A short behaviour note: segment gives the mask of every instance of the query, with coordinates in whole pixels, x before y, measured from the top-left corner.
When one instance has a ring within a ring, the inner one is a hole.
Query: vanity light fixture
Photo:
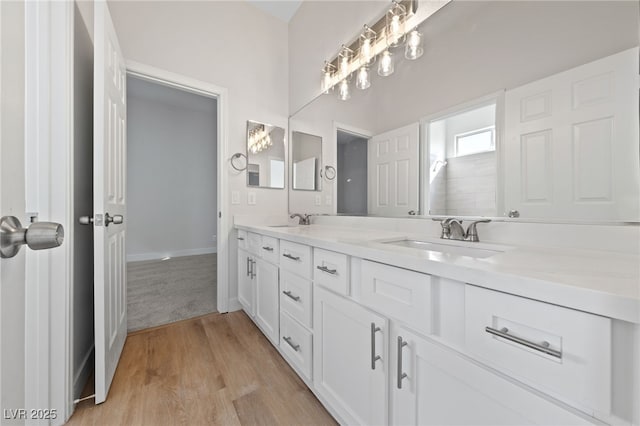
[[[260,125],[249,132],[248,139],[248,149],[251,153],[255,154],[260,152],[272,146],[272,142],[269,133],[264,125]]]
[[[343,44],[337,56],[332,61],[326,61],[322,69],[321,86],[322,93],[328,94],[334,87],[338,85],[338,96],[342,101],[350,98],[350,81],[353,74],[356,76],[355,85],[358,89],[365,90],[371,86],[371,71],[373,63],[378,59],[377,70],[379,75],[385,77],[394,73],[395,66],[392,49],[402,46],[406,58],[410,60],[418,59],[423,54],[422,37],[416,26],[420,20],[415,13],[417,6],[417,0],[393,0],[390,8],[372,25],[365,25],[359,36],[350,44]]]
[[[408,33],[405,49],[405,57],[410,60],[415,60],[422,56],[423,52],[422,41],[422,34],[415,28]]]
[[[382,54],[379,62],[378,69],[378,74],[381,76],[386,77],[394,73],[394,65],[393,56],[388,47]]]

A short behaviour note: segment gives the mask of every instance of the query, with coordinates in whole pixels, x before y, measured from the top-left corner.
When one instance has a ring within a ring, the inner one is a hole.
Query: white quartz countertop
[[[278,227],[259,225],[234,225],[239,229],[313,246],[399,267],[443,277],[616,319],[640,324],[640,258],[635,255],[589,250],[502,246],[492,244],[444,241],[432,236],[375,230],[312,225],[291,227]],[[487,258],[475,258],[453,254],[398,246],[383,243],[387,241],[409,239],[489,249],[499,248],[504,251]]]

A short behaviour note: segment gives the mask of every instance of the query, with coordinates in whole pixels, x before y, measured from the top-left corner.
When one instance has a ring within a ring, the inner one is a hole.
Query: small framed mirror
[[[322,171],[322,137],[309,134],[297,131],[292,131],[292,189],[296,190],[315,191],[321,191]]]
[[[254,121],[247,121],[247,186],[254,187],[281,189],[285,189],[285,128],[279,127]]]

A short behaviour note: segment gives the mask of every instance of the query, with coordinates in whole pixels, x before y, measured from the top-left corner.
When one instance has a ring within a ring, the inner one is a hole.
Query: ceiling
[[[267,13],[285,22],[289,22],[290,20],[295,14],[302,2],[302,0],[282,0],[278,1],[266,0],[247,0],[247,2]]]

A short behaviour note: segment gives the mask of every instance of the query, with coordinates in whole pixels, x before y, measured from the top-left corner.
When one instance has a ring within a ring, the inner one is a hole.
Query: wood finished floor
[[[97,406],[92,399],[79,403],[68,425],[203,425],[207,424],[226,425],[336,425],[335,421],[264,336],[242,311],[226,314],[216,313],[148,330],[131,333],[128,337],[106,402]]]

